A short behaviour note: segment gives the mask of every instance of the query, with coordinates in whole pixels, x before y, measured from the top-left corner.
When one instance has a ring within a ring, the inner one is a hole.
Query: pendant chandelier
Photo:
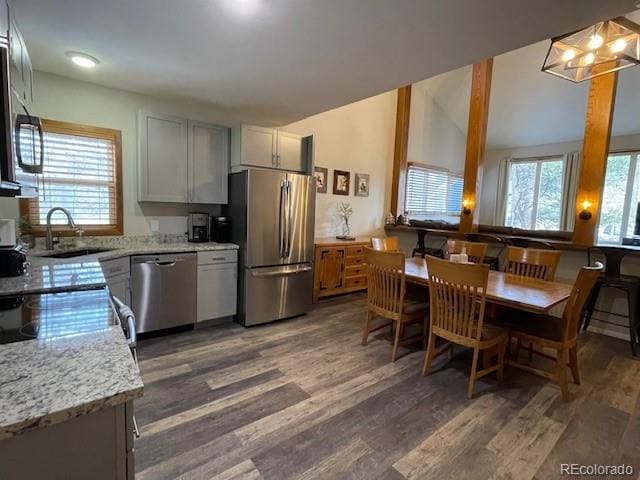
[[[618,17],[613,19],[601,22],[589,27],[551,40],[551,44],[543,66],[542,71],[564,78],[577,83],[602,75],[640,64],[640,26],[624,17]]]

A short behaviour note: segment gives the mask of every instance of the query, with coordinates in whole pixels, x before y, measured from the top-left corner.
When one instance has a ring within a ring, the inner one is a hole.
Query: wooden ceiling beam
[[[482,179],[482,172],[485,150],[492,75],[493,57],[474,64],[473,68],[467,137],[465,166],[464,173],[463,200],[469,208],[469,213],[461,213],[459,231],[464,234],[476,230],[479,222],[479,211],[478,204],[480,199]]]
[[[404,212],[406,189],[407,157],[409,126],[409,121],[411,101],[411,84],[397,90],[397,101],[396,118],[395,139],[392,180],[391,202],[390,209],[395,218]]]
[[[606,169],[607,158],[609,149],[617,83],[617,71],[593,78],[590,83],[587,105],[582,155],[582,164],[576,198],[575,211],[575,224],[573,234],[573,244],[592,246],[596,241],[596,233]],[[584,201],[589,203],[590,218],[581,215]]]

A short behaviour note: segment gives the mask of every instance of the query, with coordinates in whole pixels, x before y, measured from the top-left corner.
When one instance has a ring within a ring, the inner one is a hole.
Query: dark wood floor
[[[630,357],[628,343],[599,335],[585,335],[580,342],[579,359],[584,384],[571,387],[576,399],[564,404],[558,388],[538,378],[508,367],[503,384],[487,377],[476,384],[476,397],[469,401],[465,395],[471,357],[462,349],[450,363],[445,356],[436,362],[434,372],[426,378],[419,375],[424,351],[403,349],[404,356],[394,364],[389,363],[390,349],[386,330],[364,347],[359,344],[365,308],[365,296],[355,295],[322,302],[311,315],[275,324],[245,329],[237,325],[214,327],[142,341],[139,349],[145,394],[135,405],[142,436],[136,443],[137,479],[330,479],[339,478],[382,479],[481,478],[537,479],[560,478],[560,463],[633,465],[636,479],[640,470],[640,362]]]

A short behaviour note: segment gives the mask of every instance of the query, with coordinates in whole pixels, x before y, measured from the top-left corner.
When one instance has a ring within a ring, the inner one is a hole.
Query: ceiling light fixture
[[[542,70],[548,73],[576,82],[581,82],[605,74],[640,64],[640,26],[624,17],[619,17],[601,22],[587,28],[552,39]]]
[[[72,51],[66,53],[66,54],[74,64],[83,68],[89,69],[93,68],[100,63],[98,59],[87,54],[79,52],[70,52]]]

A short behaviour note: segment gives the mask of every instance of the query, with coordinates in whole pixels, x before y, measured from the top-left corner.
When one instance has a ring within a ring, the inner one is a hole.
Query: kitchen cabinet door
[[[345,248],[328,248],[319,251],[319,257],[320,263],[315,267],[320,269],[319,276],[319,286],[320,290],[332,290],[343,286],[343,274],[345,255]]]
[[[304,171],[302,147],[302,137],[298,135],[278,130],[277,133],[277,167],[285,170],[296,171],[300,172]]]
[[[243,125],[241,126],[240,164],[245,165],[272,168],[276,167],[275,146],[275,140],[276,134],[274,129],[255,126]]]
[[[188,121],[184,119],[165,115],[140,112],[138,139],[139,144],[138,165],[138,191],[139,201],[149,201],[183,203],[188,203]]]
[[[236,315],[237,305],[237,264],[232,264],[228,263],[219,265],[204,265],[198,266],[197,292],[197,322]]]
[[[228,175],[229,153],[229,128],[214,126],[196,122],[189,122],[189,203],[216,204],[226,204],[228,200]]]

